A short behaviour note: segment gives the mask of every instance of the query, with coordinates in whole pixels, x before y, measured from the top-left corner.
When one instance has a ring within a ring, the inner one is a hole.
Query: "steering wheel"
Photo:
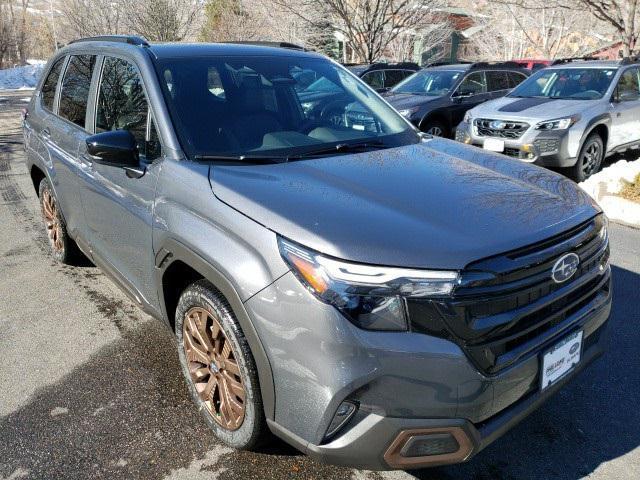
[[[330,102],[322,108],[320,114],[320,118],[323,119],[328,120],[329,123],[334,126],[345,126],[346,122],[345,115],[345,108],[348,102],[344,100],[335,100]]]

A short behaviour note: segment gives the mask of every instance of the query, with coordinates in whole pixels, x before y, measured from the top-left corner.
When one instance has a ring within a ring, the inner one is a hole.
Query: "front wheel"
[[[423,123],[421,130],[426,133],[433,136],[438,137],[447,137],[448,133],[447,129],[443,122],[436,120],[428,120]]]
[[[604,144],[601,138],[598,134],[591,134],[584,143],[580,151],[575,165],[571,168],[570,173],[571,178],[577,182],[582,182],[599,171],[604,157]]]
[[[233,448],[252,449],[264,435],[266,425],[255,363],[247,342],[226,300],[209,282],[202,280],[191,285],[182,293],[176,311],[175,324],[181,367],[192,396],[210,427],[218,438]]]

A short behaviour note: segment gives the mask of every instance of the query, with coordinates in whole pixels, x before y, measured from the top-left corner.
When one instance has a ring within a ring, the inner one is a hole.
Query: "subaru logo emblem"
[[[505,122],[495,120],[490,122],[490,128],[494,129],[501,130],[505,128],[506,124]]]
[[[552,279],[557,283],[562,283],[570,279],[576,272],[578,268],[580,260],[578,256],[574,253],[569,253],[564,255],[557,260],[552,269]]]

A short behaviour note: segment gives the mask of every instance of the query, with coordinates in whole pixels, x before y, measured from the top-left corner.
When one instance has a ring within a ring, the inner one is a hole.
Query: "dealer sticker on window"
[[[543,354],[541,377],[541,389],[543,390],[553,384],[562,377],[571,371],[580,361],[582,350],[582,345],[583,331],[578,331],[565,338],[549,350]]]

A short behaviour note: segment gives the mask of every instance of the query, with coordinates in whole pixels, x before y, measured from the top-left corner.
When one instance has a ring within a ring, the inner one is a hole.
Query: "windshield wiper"
[[[194,158],[197,161],[211,161],[248,163],[263,164],[285,163],[288,161],[288,157],[278,156],[256,155],[218,155],[214,154],[212,155],[195,155]]]
[[[316,156],[357,151],[361,151],[367,149],[377,149],[386,148],[387,146],[384,142],[378,141],[373,141],[369,142],[364,142],[348,144],[349,143],[341,143],[331,147],[318,149],[291,155],[287,157],[288,160],[292,160]]]

